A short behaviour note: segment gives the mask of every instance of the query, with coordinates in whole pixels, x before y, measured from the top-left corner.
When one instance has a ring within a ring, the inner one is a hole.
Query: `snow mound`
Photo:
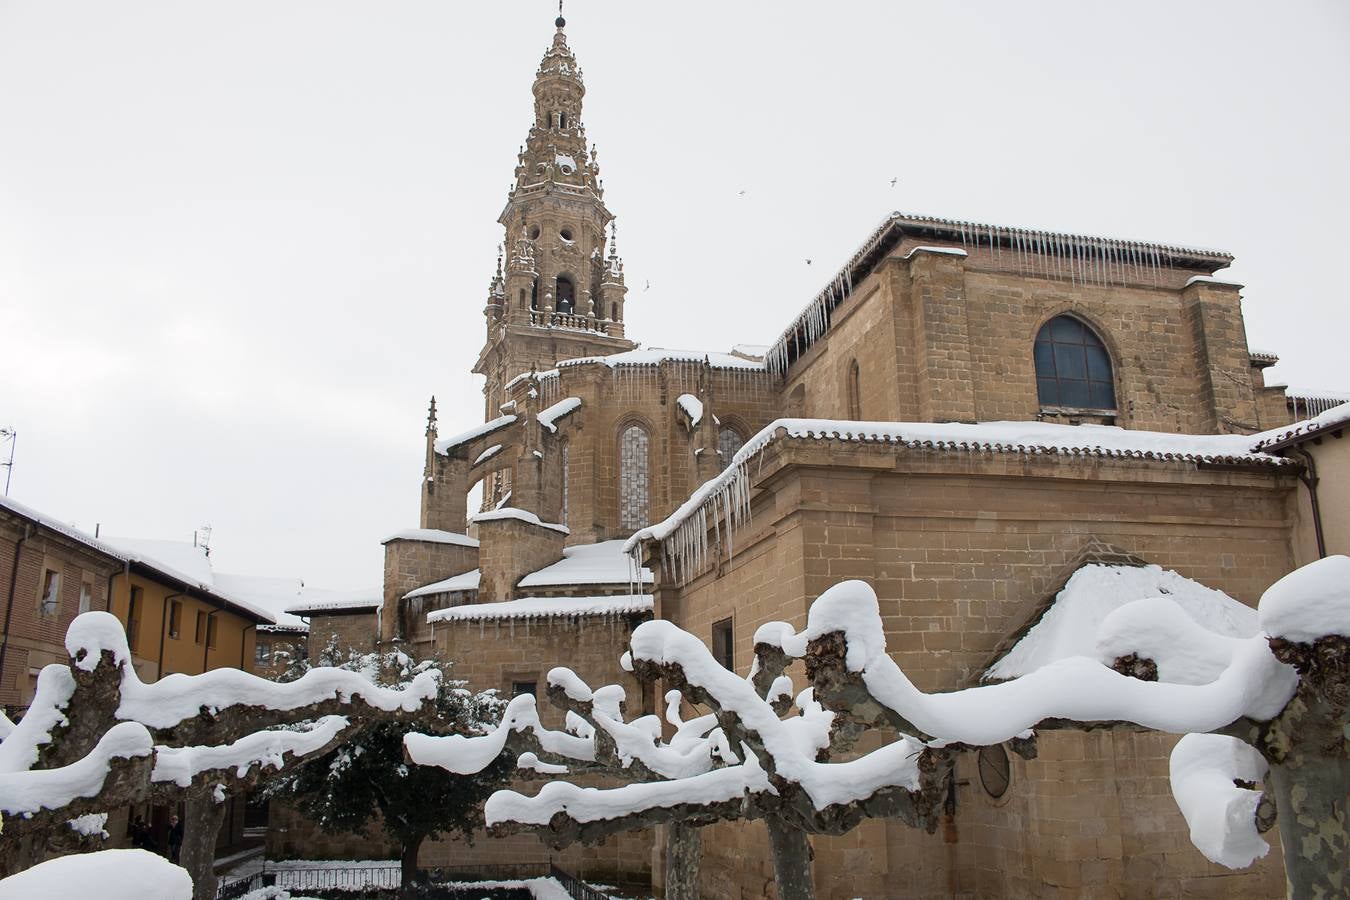
[[[1265,777],[1268,765],[1254,748],[1232,737],[1210,734],[1188,734],[1179,741],[1171,754],[1169,768],[1172,793],[1189,827],[1191,841],[1210,861],[1233,869],[1244,868],[1267,854],[1270,848],[1255,827],[1255,814],[1262,792],[1238,787],[1234,779],[1255,782]]]
[[[120,621],[111,613],[100,611],[91,611],[77,616],[72,622],[67,631],[65,646],[76,667],[86,671],[92,671],[98,666],[103,650],[113,654],[115,664],[119,666],[130,661],[130,654],[124,629]]]
[[[0,900],[37,900],[41,898],[98,898],[102,900],[192,900],[193,884],[186,870],[153,853],[138,849],[114,849],[85,854],[69,855],[45,862],[0,881]]]
[[[1109,664],[1115,657],[1105,658],[1097,652],[1097,632],[1109,615],[1133,601],[1163,596],[1193,622],[1214,634],[1232,638],[1250,638],[1258,632],[1257,612],[1229,596],[1157,565],[1139,567],[1115,565],[1087,564],[1073,573],[1042,618],[1018,641],[1010,651],[990,667],[983,678],[987,680],[1002,680],[1021,676],[1057,660],[1074,656],[1094,656]],[[1157,659],[1133,646],[1115,654],[1134,652]],[[1116,648],[1108,643],[1102,651]]]
[[[1350,556],[1333,555],[1309,564],[1283,577],[1266,591],[1259,603],[1260,628],[1268,635],[1293,641],[1309,643],[1328,635],[1350,636]]]

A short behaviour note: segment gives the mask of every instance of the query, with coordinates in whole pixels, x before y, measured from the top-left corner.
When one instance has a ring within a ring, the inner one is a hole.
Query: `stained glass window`
[[[634,530],[645,527],[649,524],[649,435],[641,425],[633,424],[626,428],[621,435],[619,451],[619,520],[621,529]]]

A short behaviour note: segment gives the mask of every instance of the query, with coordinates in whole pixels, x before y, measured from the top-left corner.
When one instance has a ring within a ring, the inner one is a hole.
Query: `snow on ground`
[[[156,854],[141,849],[114,849],[91,853],[70,855],[47,861],[0,881],[0,900],[46,900],[50,898],[69,898],[80,900],[192,900],[193,886],[188,872]]]
[[[1257,633],[1257,612],[1221,592],[1155,565],[1141,567],[1089,564],[1075,571],[1041,619],[1017,643],[984,674],[985,680],[1004,680],[1029,673],[1059,659],[1075,656],[1096,656],[1098,629],[1107,616],[1132,601],[1164,596],[1198,624],[1215,633],[1234,638],[1248,638]]]
[[[527,575],[518,584],[523,588],[576,585],[625,585],[639,581],[643,584],[652,584],[654,579],[651,569],[643,567],[639,578],[634,571],[632,558],[624,553],[624,540],[611,540],[591,544],[568,547],[563,550],[563,559]]]
[[[652,611],[653,607],[653,595],[618,595],[614,596],[521,598],[516,600],[462,605],[434,611],[428,614],[427,619],[430,623],[454,621],[527,620],[555,617],[592,617],[622,615]]]

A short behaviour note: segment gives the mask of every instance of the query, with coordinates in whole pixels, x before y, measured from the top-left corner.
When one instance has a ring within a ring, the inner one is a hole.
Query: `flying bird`
[[[890,185],[893,189],[895,187],[898,181],[898,177],[893,177],[890,181]]]
[[[738,192],[738,196],[744,197],[746,195],[746,191],[745,190],[741,190]]]
[[[807,265],[811,265],[812,263],[812,259],[806,257],[805,261]]]
[[[646,292],[650,287],[650,282],[648,279],[645,283],[643,291]]]

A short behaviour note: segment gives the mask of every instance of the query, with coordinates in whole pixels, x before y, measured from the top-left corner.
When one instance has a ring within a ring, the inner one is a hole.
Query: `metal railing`
[[[388,897],[404,888],[399,865],[335,867],[294,868],[284,866],[268,869],[265,860],[263,870],[226,882],[223,878],[217,893],[218,900],[234,900],[262,887],[277,887],[291,892],[302,891],[342,892],[355,898],[365,894]],[[438,896],[457,897],[472,883],[522,880],[546,875],[557,880],[574,900],[610,900],[609,896],[552,864],[525,863],[441,867],[418,871],[418,897],[434,898]]]

